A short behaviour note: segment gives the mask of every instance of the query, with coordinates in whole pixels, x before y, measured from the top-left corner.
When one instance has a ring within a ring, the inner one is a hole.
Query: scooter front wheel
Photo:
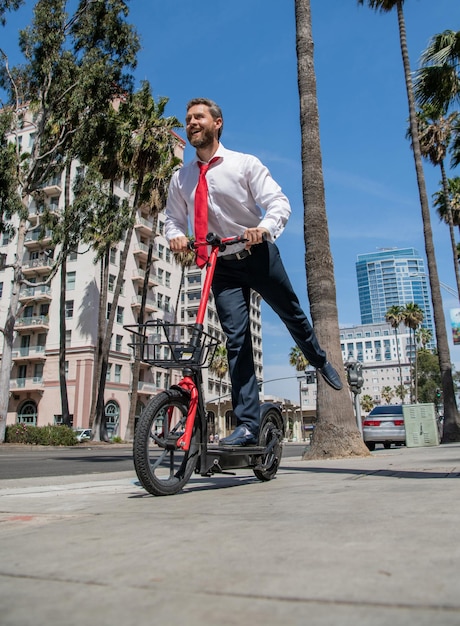
[[[161,393],[150,400],[140,416],[136,429],[134,438],[133,455],[136,473],[143,487],[150,493],[158,496],[173,495],[181,491],[190,478],[196,466],[199,454],[200,429],[195,422],[189,450],[184,451],[174,445],[175,440],[183,434],[190,401],[188,394],[180,389],[171,389]]]
[[[274,477],[278,469],[281,459],[282,454],[283,424],[282,417],[278,409],[272,407],[264,415],[261,422],[259,438],[259,446],[263,446],[268,451],[259,457],[257,465],[254,469],[254,473],[257,478],[262,481],[269,481]]]

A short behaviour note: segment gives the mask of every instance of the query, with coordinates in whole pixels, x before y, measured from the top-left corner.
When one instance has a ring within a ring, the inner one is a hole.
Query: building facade
[[[404,306],[409,303],[416,303],[424,312],[424,318],[422,326],[430,330],[434,339],[434,331],[433,318],[430,295],[424,260],[414,248],[391,248],[372,253],[357,255],[356,269],[361,319],[361,324],[371,324],[385,322],[385,316],[389,308],[393,306]],[[433,342],[430,347],[434,346]]]
[[[393,392],[393,403],[401,403],[401,398],[397,396],[396,388],[403,384],[407,390],[406,397],[410,398],[411,370],[412,357],[414,353],[409,330],[402,325],[396,334],[394,330],[388,323],[366,324],[340,328],[341,351],[344,364],[358,360],[363,366],[362,370],[364,382],[360,395],[369,395],[375,404],[385,404],[386,402],[382,394],[385,387],[389,387]]]

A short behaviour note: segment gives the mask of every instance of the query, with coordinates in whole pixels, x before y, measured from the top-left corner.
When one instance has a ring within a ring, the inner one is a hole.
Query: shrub
[[[25,424],[14,424],[6,427],[5,442],[10,443],[15,443],[36,445],[65,446],[72,446],[78,443],[74,432],[70,427],[62,425],[48,425],[43,427],[39,427]]]

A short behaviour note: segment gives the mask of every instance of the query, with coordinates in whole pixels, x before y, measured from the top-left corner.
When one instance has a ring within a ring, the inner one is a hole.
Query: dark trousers
[[[286,272],[276,245],[268,241],[252,247],[252,254],[244,259],[229,261],[218,259],[213,285],[213,293],[220,322],[227,337],[227,352],[232,389],[232,403],[237,425],[245,425],[256,435],[258,431],[260,416],[258,382],[255,374],[253,357],[249,315],[250,309],[250,293],[251,289],[257,292],[278,315],[285,324],[293,339],[313,367],[323,367],[327,356],[320,347],[313,329],[301,307]]]

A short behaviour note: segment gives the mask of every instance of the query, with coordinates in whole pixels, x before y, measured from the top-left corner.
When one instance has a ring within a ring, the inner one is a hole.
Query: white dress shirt
[[[241,234],[248,228],[259,227],[267,229],[273,242],[282,233],[291,211],[289,201],[264,165],[254,156],[225,149],[221,143],[213,157],[220,157],[217,161],[211,165],[206,175],[208,190],[208,232],[213,232],[222,238]],[[171,180],[166,207],[165,235],[168,240],[193,232],[194,216],[194,199],[199,173],[196,156],[192,161],[175,172]],[[232,246],[232,252],[237,251],[237,246]]]

